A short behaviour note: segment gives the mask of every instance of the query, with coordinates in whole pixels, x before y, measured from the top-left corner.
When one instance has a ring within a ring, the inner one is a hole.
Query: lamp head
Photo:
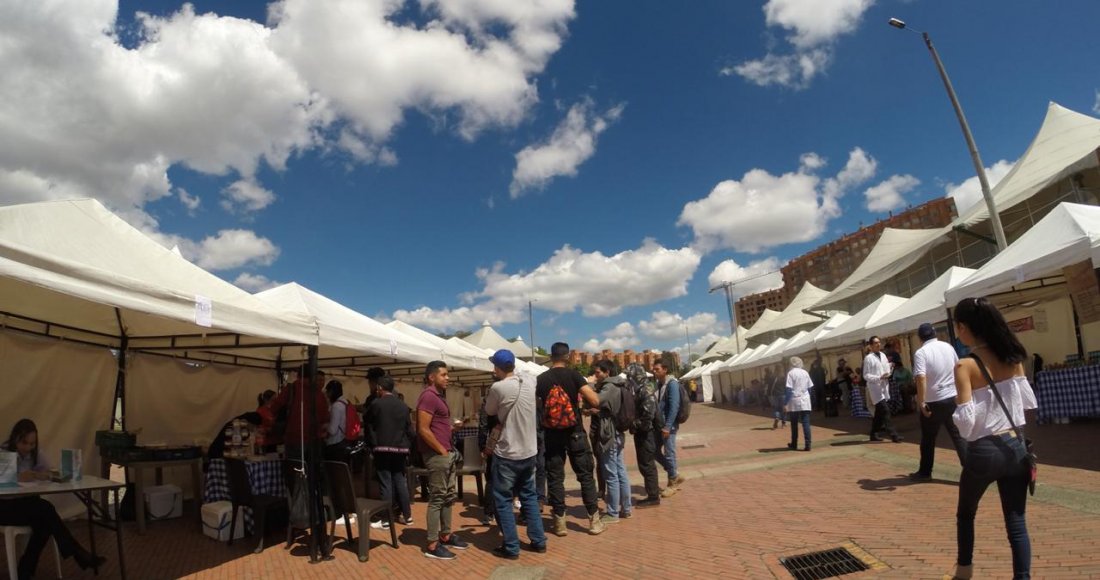
[[[888,24],[893,27],[900,29],[906,29],[906,26],[905,22],[896,18],[889,18]]]

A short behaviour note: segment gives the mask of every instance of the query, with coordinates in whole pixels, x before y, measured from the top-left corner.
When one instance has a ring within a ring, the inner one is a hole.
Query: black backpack
[[[690,417],[692,402],[689,392],[682,382],[678,381],[680,396],[680,405],[676,419],[676,424],[679,425],[685,423]]]
[[[621,398],[620,402],[619,413],[613,417],[614,424],[617,431],[622,432],[626,431],[632,428],[636,419],[636,403],[634,391],[629,385],[613,385],[618,389]]]

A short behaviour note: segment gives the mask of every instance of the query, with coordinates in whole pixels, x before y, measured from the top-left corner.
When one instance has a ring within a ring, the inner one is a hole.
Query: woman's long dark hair
[[[1008,326],[1002,314],[989,300],[984,298],[965,298],[956,305],[954,312],[955,321],[966,326],[974,337],[983,342],[1001,362],[1009,364],[1022,363],[1027,357],[1026,350]]]
[[[34,422],[26,417],[16,422],[12,429],[10,436],[4,445],[6,449],[12,452],[17,452],[16,444],[30,433],[37,433],[37,428]],[[37,466],[38,460],[38,446],[37,444],[31,453],[32,464]]]

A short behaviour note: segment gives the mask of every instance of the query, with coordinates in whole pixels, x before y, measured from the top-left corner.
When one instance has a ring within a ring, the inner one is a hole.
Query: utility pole
[[[533,300],[528,300],[529,314],[529,335],[531,343],[530,345],[531,353],[530,362],[535,363],[536,361],[536,351],[533,326]]]

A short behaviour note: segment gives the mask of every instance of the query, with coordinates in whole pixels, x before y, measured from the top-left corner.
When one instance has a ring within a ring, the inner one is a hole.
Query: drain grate
[[[867,570],[870,568],[845,548],[839,548],[780,558],[780,562],[796,580],[816,580],[835,577]]]

